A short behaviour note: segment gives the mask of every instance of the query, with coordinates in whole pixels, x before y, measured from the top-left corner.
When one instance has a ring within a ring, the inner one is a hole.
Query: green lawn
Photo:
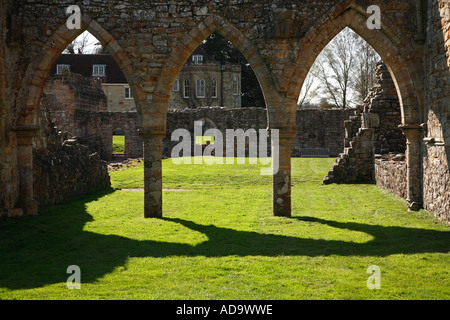
[[[125,146],[125,136],[121,135],[113,135],[113,153],[114,155],[119,154],[124,154]]]
[[[404,201],[372,184],[321,185],[321,181],[335,159],[302,159],[292,159],[292,198],[293,218],[274,217],[271,212],[272,190],[270,176],[260,176],[260,165],[175,165],[169,160],[163,160],[163,193],[164,219],[143,219],[143,191],[110,190],[56,206],[40,209],[40,216],[0,222],[0,299],[284,299],[450,299],[450,226],[438,221],[425,211],[408,212]],[[138,189],[143,187],[143,170],[141,166],[111,173],[113,188]],[[75,264],[81,268],[81,290],[68,290],[66,268]],[[367,289],[368,266],[377,265],[381,273],[381,290]]]

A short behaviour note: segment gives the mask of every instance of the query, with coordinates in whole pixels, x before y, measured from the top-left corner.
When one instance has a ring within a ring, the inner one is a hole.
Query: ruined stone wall
[[[203,119],[207,119],[212,122],[208,126],[218,128],[225,135],[226,129],[242,129],[245,131],[249,129],[254,129],[257,131],[267,128],[267,110],[260,108],[240,108],[236,109],[216,108],[200,108],[196,110],[170,110],[167,116],[167,135],[164,141],[164,156],[170,156],[170,151],[177,142],[171,142],[170,137],[173,130],[180,128],[187,129],[193,136],[194,125],[194,121],[198,121]],[[315,149],[320,148],[330,149],[330,156],[337,155],[344,145],[344,121],[354,114],[355,110],[316,110],[297,110],[296,119],[296,128],[297,132],[292,144],[291,154],[295,157],[301,156],[301,148],[307,148]]]
[[[44,90],[47,99],[48,109],[52,119],[57,127],[61,128],[70,126],[71,119],[76,111],[86,111],[99,112],[108,110],[107,99],[102,89],[101,80],[97,78],[90,78],[81,76],[81,75],[64,70],[63,75],[55,75],[48,78],[45,85]]]
[[[397,92],[391,76],[385,64],[380,61],[376,67],[376,83],[365,100],[363,107],[363,113],[377,114],[378,125],[374,129],[374,154],[401,153],[405,153],[406,149],[406,139],[399,127],[401,124],[401,108]]]
[[[75,140],[66,140],[62,145],[45,150],[34,150],[34,182],[35,198],[41,206],[53,205],[85,195],[88,193],[106,189],[110,186],[110,179],[106,164],[97,153],[92,153],[87,146],[80,144]]]
[[[375,160],[375,180],[378,185],[384,189],[392,192],[396,195],[404,199],[408,198],[407,197],[407,167],[404,155],[398,155],[387,154],[378,156]]]
[[[423,154],[423,193],[424,207],[444,221],[450,221],[450,174],[449,170],[450,162],[450,3],[446,0],[428,0],[428,17],[426,51],[427,60],[425,64],[427,80],[426,84],[427,126],[422,150]]]
[[[398,127],[401,123],[401,109],[393,80],[384,64],[380,62],[377,66],[376,71],[376,84],[371,90],[362,107],[362,113],[353,117],[345,122],[345,147],[342,153],[336,159],[335,163],[323,181],[325,184],[374,180],[382,186],[389,189],[393,184],[384,185],[385,178],[380,178],[382,172],[388,175],[394,174],[386,167],[376,175],[374,165],[375,156],[392,153],[398,153],[403,154],[406,149],[406,141],[401,131]]]
[[[342,109],[323,110],[317,109],[313,110],[308,109],[297,110],[296,125],[296,135],[292,144],[292,156],[301,156],[301,148],[322,148],[329,149],[329,157],[337,157],[343,150],[345,139],[345,121],[354,116],[358,111],[355,109],[340,110]]]
[[[14,79],[12,71],[16,63],[14,56],[21,52],[20,46],[14,45],[11,49],[6,45],[9,40],[13,40],[14,36],[8,31],[7,24],[7,16],[10,9],[12,1],[1,1],[0,4],[0,217],[12,216],[16,214],[15,209],[19,194],[19,177],[17,161],[17,142],[15,133],[12,129],[12,124],[18,113],[14,109],[14,105],[18,88],[14,86]]]
[[[57,128],[61,131],[68,133],[68,137],[73,136],[80,138],[82,142],[90,146],[92,150],[97,150],[103,159],[110,160],[112,152],[112,139],[113,131],[120,128],[125,132],[125,158],[137,158],[142,157],[142,141],[137,132],[137,112],[99,112],[77,111],[64,120],[65,126]],[[222,132],[225,142],[227,129],[254,129],[258,132],[267,128],[267,111],[262,108],[243,108],[231,109],[216,107],[205,107],[197,109],[181,110],[170,110],[167,115],[167,133],[163,141],[163,157],[170,157],[172,148],[180,142],[171,140],[172,132],[177,129],[185,129],[190,132],[194,144],[194,122],[206,120],[206,124],[203,128],[203,132],[210,128],[217,128]],[[297,134],[292,144],[292,157],[301,156],[301,148],[322,148],[329,149],[331,156],[336,155],[344,146],[344,121],[354,114],[355,110],[297,110]]]
[[[100,159],[99,154],[90,150],[87,146],[74,139],[70,140],[65,140],[58,132],[57,128],[53,126],[47,107],[47,98],[45,95],[41,100],[39,124],[40,130],[36,133],[33,143],[33,181],[35,193],[35,198],[39,206],[46,206],[56,204],[82,196],[88,193],[104,189],[110,187],[110,178],[108,172],[106,163]]]
[[[125,136],[125,158],[139,158],[143,156],[143,150],[142,139],[138,136],[137,119],[137,112],[100,112],[76,111],[71,121],[71,126],[60,129],[66,131],[71,135],[79,138],[92,149],[98,151],[102,159],[107,160],[112,160],[112,144],[113,132],[118,129],[122,129]]]

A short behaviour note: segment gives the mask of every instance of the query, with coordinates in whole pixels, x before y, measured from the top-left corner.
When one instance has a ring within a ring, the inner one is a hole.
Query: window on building
[[[217,98],[217,81],[214,79],[213,78],[211,85],[211,92],[212,98]]]
[[[132,95],[131,91],[129,87],[124,87],[124,93],[125,99],[131,99],[133,98]]]
[[[93,71],[92,76],[104,76],[106,75],[105,70],[106,69],[106,65],[93,65]]]
[[[174,91],[178,92],[179,90],[179,81],[177,78],[176,80],[173,87],[173,91]]]
[[[184,98],[189,98],[189,80],[185,79],[184,82],[184,87],[183,94]]]
[[[200,64],[198,63],[203,62],[203,55],[193,55],[192,58],[195,65]]]
[[[57,64],[56,69],[56,74],[58,74],[58,75],[63,73],[63,70],[69,70],[70,72],[70,65],[66,64]]]
[[[239,93],[239,82],[237,77],[235,76],[233,76],[232,87],[233,85],[233,95],[238,95]]]
[[[205,96],[205,81],[202,79],[198,79],[196,83],[196,97],[199,98],[204,98]]]

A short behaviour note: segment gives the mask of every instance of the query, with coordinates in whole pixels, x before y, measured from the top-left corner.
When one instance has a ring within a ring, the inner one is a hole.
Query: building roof
[[[61,54],[57,60],[51,71],[51,75],[56,75],[57,64],[66,64],[70,65],[70,70],[71,72],[80,74],[86,77],[92,77],[93,69],[93,65],[106,65],[105,69],[106,77],[100,77],[104,83],[127,83],[125,76],[119,66],[111,55],[107,54]]]
[[[190,57],[188,59],[186,62],[186,65],[194,65],[194,63],[192,57],[196,55],[202,55],[203,57],[203,63],[209,63],[207,64],[214,63],[219,64],[221,63],[215,60],[208,54],[202,49],[199,47],[197,47]]]
[[[111,55],[107,54],[61,54],[57,60],[51,71],[51,75],[57,74],[57,64],[63,64],[70,65],[70,70],[71,72],[80,74],[85,77],[92,77],[93,69],[93,65],[106,65],[105,70],[106,76],[100,77],[103,83],[122,84],[128,82],[125,76],[119,66]],[[188,65],[195,65],[191,57],[195,55],[203,55],[203,63],[215,63],[220,64],[204,51],[200,48],[197,48],[189,58],[186,63]]]

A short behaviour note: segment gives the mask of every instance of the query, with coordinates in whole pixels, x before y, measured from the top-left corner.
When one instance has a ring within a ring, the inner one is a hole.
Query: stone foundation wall
[[[11,87],[9,71],[15,61],[11,57],[5,45],[8,37],[7,18],[8,8],[12,5],[12,1],[0,1],[0,217],[13,215],[13,211],[18,199],[19,191],[19,183],[17,161],[17,144],[15,132],[11,130],[11,120],[13,117],[13,108],[15,96],[11,91]]]
[[[423,195],[424,207],[440,219],[450,223],[450,101],[450,5],[447,0],[428,0],[428,22],[426,48],[426,54],[428,58],[425,64],[427,78],[426,85],[426,104],[428,108],[426,128],[422,150],[423,166]]]
[[[407,197],[407,167],[404,155],[396,155],[391,154],[378,157],[375,161],[375,178],[377,185],[387,190],[392,192],[396,195],[404,199],[408,198]]]
[[[100,154],[103,160],[110,160],[112,156],[112,136],[114,131],[120,128],[125,134],[125,158],[138,158],[143,156],[142,141],[137,132],[137,112],[93,112],[77,110],[73,113],[67,113],[64,119],[60,119],[58,129],[66,134],[67,138],[75,136]],[[211,128],[217,128],[223,133],[225,142],[227,129],[242,129],[246,131],[250,129],[258,130],[267,128],[267,111],[262,108],[243,108],[231,109],[216,107],[204,107],[204,108],[181,110],[169,110],[167,116],[167,133],[163,141],[163,157],[170,157],[172,148],[180,142],[171,140],[172,132],[177,129],[185,129],[189,131],[194,142],[194,121],[205,121],[203,132]],[[316,149],[321,148],[329,149],[329,156],[336,156],[344,146],[344,121],[355,114],[355,110],[297,110],[297,133],[292,145],[292,156],[296,157],[301,156],[301,148],[308,148]],[[248,150],[248,143],[245,148]]]
[[[60,147],[49,152],[43,151],[36,151],[34,154],[34,180],[35,200],[39,201],[39,206],[46,206],[56,204],[82,196],[92,192],[105,189],[110,187],[110,180],[106,164],[97,153],[91,153],[88,147],[79,143],[75,140],[66,140]]]
[[[90,150],[86,145],[81,144],[76,140],[67,140],[62,142],[64,139],[53,126],[50,120],[46,105],[47,99],[45,96],[41,99],[40,114],[40,129],[34,138],[33,159],[33,178],[34,196],[40,206],[46,206],[60,203],[86,194],[90,192],[101,190],[110,187],[110,179],[105,162],[101,160],[99,154]]]

